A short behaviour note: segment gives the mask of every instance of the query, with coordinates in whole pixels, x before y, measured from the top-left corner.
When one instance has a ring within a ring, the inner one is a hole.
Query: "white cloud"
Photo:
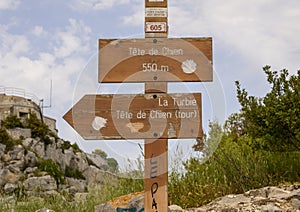
[[[82,21],[77,21],[74,19],[69,19],[69,21],[70,25],[65,29],[67,30],[57,33],[56,37],[57,41],[57,45],[54,49],[55,55],[60,58],[68,57],[72,54],[76,53],[85,52],[89,50],[89,35],[91,31],[90,27],[86,27]]]
[[[45,36],[47,35],[47,33],[42,26],[35,26],[32,31],[32,34],[38,37]]]
[[[269,0],[253,0],[251,1],[229,0],[223,3],[217,0],[209,1],[189,1],[182,3],[174,2],[169,9],[169,15],[170,34],[176,36],[211,36],[220,43],[225,44],[226,48],[236,51],[240,56],[253,63],[262,65],[269,64],[277,68],[290,68],[292,72],[300,68],[298,60],[300,56],[300,41],[297,35],[300,35],[300,27],[299,23],[300,17],[300,2],[297,0],[286,1],[282,0],[273,1]]]
[[[135,4],[132,8],[133,12],[131,16],[127,16],[123,17],[123,20],[124,24],[128,25],[129,26],[138,26],[142,24],[143,23],[144,15],[145,14],[144,9],[140,9],[143,7],[142,6],[141,4]]]
[[[0,51],[1,53],[0,55],[7,54],[15,54],[17,55],[29,51],[29,43],[28,39],[24,36],[20,35],[13,35],[6,32],[7,29],[3,27],[4,28],[0,28],[0,35],[1,41],[0,45],[1,49]]]
[[[15,9],[19,6],[20,2],[20,0],[1,0],[0,3],[0,10],[10,10]]]
[[[18,35],[8,32],[8,28],[0,27],[0,86],[21,88],[36,95],[40,98],[46,99],[46,104],[49,103],[49,91],[51,78],[53,81],[53,103],[51,111],[60,117],[64,113],[66,103],[72,102],[72,93],[74,89],[74,82],[86,64],[86,60],[85,55],[89,49],[89,37],[90,29],[85,26],[83,22],[71,19],[68,26],[62,31],[53,34],[53,36],[46,38],[50,40],[45,44],[44,49],[51,49],[47,52],[41,52],[35,55],[29,52],[34,52],[32,42],[24,35]],[[34,27],[35,35],[46,34],[51,34],[40,27]]]
[[[73,0],[70,5],[73,9],[81,11],[96,10],[104,10],[112,7],[117,5],[126,4],[130,2],[130,0],[84,0],[86,1],[78,0]]]

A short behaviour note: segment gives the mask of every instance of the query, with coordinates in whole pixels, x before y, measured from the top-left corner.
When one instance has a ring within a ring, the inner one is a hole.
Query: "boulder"
[[[0,186],[4,186],[7,183],[14,183],[18,182],[20,176],[16,174],[15,174],[8,169],[5,168],[5,169],[0,170]]]
[[[78,152],[71,158],[70,163],[70,165],[71,167],[76,169],[82,172],[86,170],[89,166],[88,162],[87,161],[85,153],[79,152]]]
[[[87,181],[88,185],[91,187],[92,187],[97,184],[100,183],[104,182],[105,171],[101,170],[94,166],[88,166],[88,167],[83,173],[84,176]]]
[[[22,174],[22,171],[25,165],[25,161],[23,160],[11,160],[6,167],[8,169],[15,174]]]
[[[74,193],[75,190],[75,193],[80,192],[80,193],[88,191],[87,190],[86,186],[86,182],[85,180],[81,180],[72,178],[66,178],[66,183],[71,187],[71,191],[72,189]]]
[[[5,184],[4,188],[4,192],[8,194],[14,192],[17,188],[18,190],[18,185],[16,184],[10,183],[6,183],[8,184]]]
[[[26,167],[35,167],[37,164],[38,159],[34,153],[30,151],[25,155],[24,161],[25,160]]]
[[[107,160],[104,159],[104,158],[97,154],[89,154],[87,153],[86,155],[89,160],[90,160],[99,168],[103,166],[108,166]]]
[[[37,177],[33,177],[26,179],[23,183],[24,189],[27,191],[48,191],[57,190],[57,184],[54,178],[48,175],[47,176]]]
[[[31,138],[26,138],[26,139],[22,141],[22,145],[23,147],[28,149],[31,148],[36,145],[37,141],[35,139]]]
[[[94,212],[116,212],[116,209],[111,206],[110,204],[106,203],[107,204],[102,204],[94,207]]]
[[[25,150],[22,145],[18,145],[14,147],[13,150],[8,152],[8,153],[10,156],[10,160],[19,160],[23,159],[25,151]]]
[[[40,142],[36,140],[34,140],[33,145],[31,148],[31,152],[32,151],[38,154],[39,157],[44,158],[45,156],[45,144],[42,142]]]

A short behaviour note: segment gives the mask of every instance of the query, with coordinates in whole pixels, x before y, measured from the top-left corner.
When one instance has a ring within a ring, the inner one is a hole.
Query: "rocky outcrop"
[[[191,211],[203,212],[206,211],[258,211],[263,211],[267,212],[276,211],[280,212],[289,211],[293,211],[295,212],[300,211],[300,185],[291,185],[293,186],[275,187],[267,187],[259,189],[249,191],[243,194],[233,195],[228,195],[224,197],[217,199],[209,204],[200,208],[193,210],[188,210]]]
[[[107,166],[107,161],[100,156],[99,155],[87,154],[79,150],[69,143],[62,140],[56,137],[52,137],[48,136],[46,142],[38,138],[34,138],[28,137],[28,132],[25,130],[18,130],[16,134],[14,130],[10,130],[9,134],[16,136],[17,135],[23,139],[19,144],[12,146],[7,146],[0,143],[0,190],[1,190],[8,194],[12,193],[19,189],[20,189],[27,194],[33,194],[37,191],[41,193],[51,194],[60,191],[66,191],[73,194],[80,192],[87,192],[87,187],[103,182],[106,174],[110,174],[100,167]],[[56,164],[57,173],[54,173],[46,169],[41,171],[40,163],[46,160],[50,161],[52,165]],[[23,131],[25,134],[21,135]]]

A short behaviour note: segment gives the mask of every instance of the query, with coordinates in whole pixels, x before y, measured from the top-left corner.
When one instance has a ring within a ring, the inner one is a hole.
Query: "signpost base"
[[[168,187],[168,139],[159,139],[154,141],[149,139],[145,140],[145,179],[144,183],[145,191],[145,212],[157,212],[155,211],[163,212],[167,212],[168,206],[168,195],[167,191]]]

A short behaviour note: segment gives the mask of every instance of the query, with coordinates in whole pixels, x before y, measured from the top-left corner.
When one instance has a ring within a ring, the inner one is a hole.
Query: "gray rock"
[[[31,138],[26,138],[22,143],[23,147],[28,148],[30,148],[36,144],[37,142],[35,139]]]
[[[71,158],[70,162],[70,166],[76,169],[77,169],[82,172],[87,169],[89,165],[87,161],[85,153],[79,152],[78,152]]]
[[[34,167],[38,164],[37,163],[38,160],[36,156],[33,152],[29,151],[25,156],[24,161],[25,159],[25,163],[27,167]]]
[[[23,183],[25,190],[30,191],[48,191],[55,190],[57,189],[57,185],[55,179],[52,177],[48,175],[47,176],[39,177],[33,177],[26,179]]]
[[[25,150],[24,149],[22,145],[18,145],[14,147],[13,150],[8,152],[8,153],[10,156],[10,160],[19,160],[23,159]]]
[[[24,172],[26,174],[31,174],[35,172],[38,168],[39,167],[29,167],[25,169]]]
[[[0,156],[1,158],[4,153],[6,148],[6,145],[0,143]]]
[[[5,184],[4,188],[4,192],[7,193],[11,193],[15,191],[17,188],[18,190],[18,185],[10,183],[6,183],[8,184]]]
[[[80,192],[86,192],[87,190],[86,186],[86,182],[85,180],[81,180],[72,178],[66,178],[66,181],[69,186],[73,188],[71,189],[75,191],[75,193]]]
[[[275,187],[268,187],[268,198],[271,198],[280,199],[284,198],[292,192],[288,191],[287,191],[281,188]]]
[[[19,174],[23,173],[21,171],[24,167],[25,163],[24,160],[13,160],[9,162],[6,168],[8,169],[15,174],[19,175]]]
[[[31,149],[32,151],[37,153],[39,157],[44,158],[45,158],[45,144],[42,142],[35,141]]]
[[[259,189],[249,191],[243,194],[233,195],[228,195],[224,197],[219,198],[212,202],[207,205],[201,207],[197,209],[193,209],[192,211],[264,211],[268,212],[283,211],[295,211],[300,209],[300,188],[294,185],[289,187],[267,187]]]
[[[94,166],[89,166],[83,173],[83,174],[86,179],[89,186],[92,187],[99,183],[100,183],[104,182],[104,178],[105,172],[101,170]]]
[[[128,208],[136,208],[138,212],[139,211],[143,208],[144,208],[144,194],[140,194],[138,195],[129,201],[128,206]]]
[[[107,160],[104,159],[104,158],[97,154],[86,154],[87,158],[90,160],[99,168],[104,165],[108,166],[107,165],[109,164],[107,164]]]
[[[5,168],[5,169],[0,170],[0,186],[3,186],[7,183],[14,183],[18,182],[20,176],[13,173],[8,169]]]
[[[175,205],[171,205],[168,207],[169,211],[174,212],[185,212],[185,210],[184,210],[179,206]]]
[[[265,212],[280,212],[284,211],[280,208],[279,208],[273,204],[269,204],[267,205],[263,205],[261,208],[262,211]]]
[[[291,200],[291,205],[292,205],[294,209],[300,210],[300,200],[295,198]]]
[[[106,203],[104,204],[102,204],[94,207],[95,210],[93,211],[98,212],[114,212],[117,210],[110,205],[111,204]]]

